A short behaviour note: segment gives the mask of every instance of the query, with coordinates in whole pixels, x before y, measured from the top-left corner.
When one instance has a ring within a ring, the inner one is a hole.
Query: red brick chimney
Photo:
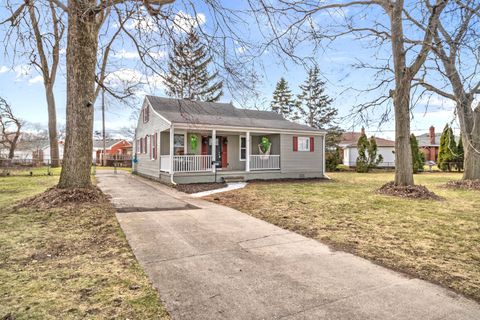
[[[429,134],[430,144],[433,145],[435,144],[435,130],[434,126],[431,126],[429,129]]]
[[[361,130],[361,134],[364,135],[365,135],[365,128],[362,126]]]

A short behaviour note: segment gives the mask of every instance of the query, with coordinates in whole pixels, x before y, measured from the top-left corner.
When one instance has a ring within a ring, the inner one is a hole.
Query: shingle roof
[[[425,134],[418,135],[417,138],[418,144],[420,147],[433,146],[439,146],[440,144],[440,140],[442,133],[435,133],[435,144],[431,144],[430,141],[430,134],[428,133],[423,133]]]
[[[117,143],[122,141],[126,139],[106,139],[106,148],[108,149],[110,148]],[[94,140],[93,143],[93,148],[94,150],[99,149],[103,149],[103,140]]]
[[[203,125],[216,125],[242,127],[248,127],[272,129],[303,130],[302,131],[322,132],[322,131],[311,127],[286,120],[280,115],[274,112],[253,110],[236,108],[231,103],[218,103],[191,101],[190,100],[166,98],[154,96],[146,96],[153,109],[172,123],[187,123]]]
[[[342,139],[339,145],[346,147],[356,147],[359,139],[362,134],[361,132],[347,132],[342,134]],[[394,147],[395,145],[395,141],[390,140],[377,137],[375,137],[376,142],[378,147]]]

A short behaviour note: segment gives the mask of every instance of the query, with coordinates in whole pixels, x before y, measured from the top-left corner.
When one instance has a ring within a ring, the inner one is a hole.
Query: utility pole
[[[106,141],[105,122],[105,91],[102,87],[102,126],[103,142],[102,166],[106,166]]]

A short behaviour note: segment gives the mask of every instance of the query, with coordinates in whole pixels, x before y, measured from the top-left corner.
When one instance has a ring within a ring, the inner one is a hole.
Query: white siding
[[[379,167],[394,167],[395,160],[394,147],[378,147],[377,154],[383,156],[383,162],[379,164]],[[356,166],[356,160],[358,156],[358,149],[355,147],[348,147],[344,149],[344,155],[343,164],[347,166]]]
[[[144,123],[141,115],[138,120],[135,137],[133,145],[133,152],[137,159],[137,163],[133,165],[136,172],[149,176],[158,178],[160,173],[159,167],[160,155],[160,148],[165,149],[159,145],[164,142],[164,139],[160,138],[165,136],[164,132],[161,136],[160,132],[170,128],[170,124],[156,114],[145,98],[143,107],[144,106],[148,105],[149,110],[149,122]],[[136,145],[139,138],[145,138],[146,135],[153,135],[157,132],[157,160],[151,160],[150,147],[150,138],[148,138],[147,145],[147,153],[137,153]]]

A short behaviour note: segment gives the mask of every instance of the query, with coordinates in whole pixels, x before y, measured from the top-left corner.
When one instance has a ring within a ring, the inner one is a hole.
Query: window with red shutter
[[[310,152],[314,152],[314,137],[310,137]]]
[[[293,138],[293,150],[294,152],[298,151],[298,138],[299,137],[295,136]]]
[[[158,149],[157,151],[158,145],[158,133],[155,133],[154,138],[154,158],[155,160],[157,159]]]

